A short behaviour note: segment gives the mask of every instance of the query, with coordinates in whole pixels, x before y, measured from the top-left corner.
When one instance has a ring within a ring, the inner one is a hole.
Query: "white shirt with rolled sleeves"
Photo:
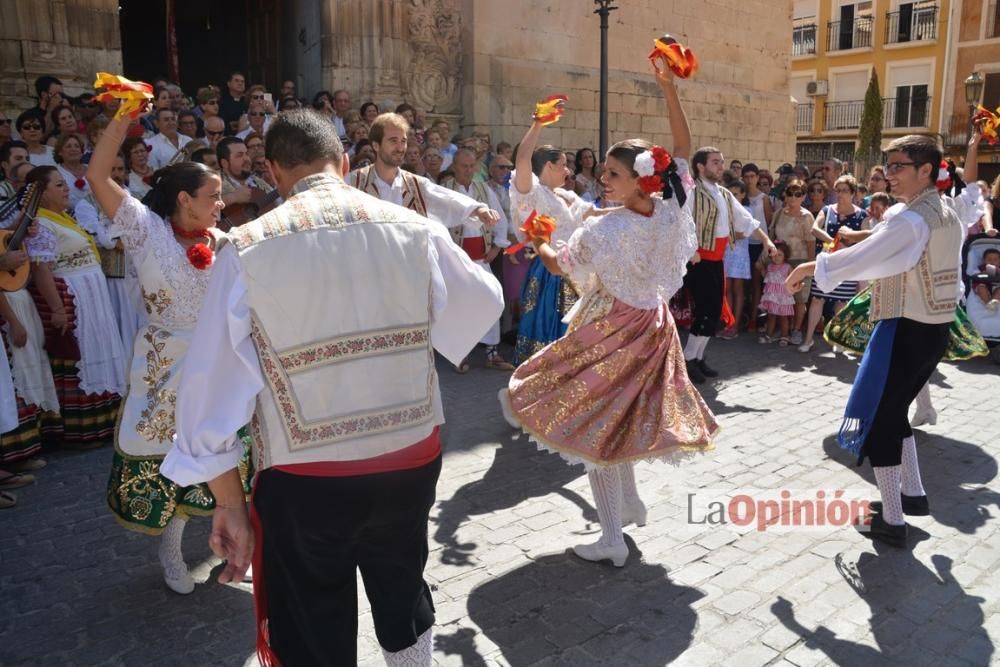
[[[419,183],[426,207],[427,217],[438,222],[449,228],[456,227],[465,223],[483,205],[470,197],[441,186],[426,178],[418,177]],[[403,205],[403,177],[400,169],[391,184],[384,181],[376,173],[374,179],[379,199],[399,205]]]
[[[817,288],[824,292],[831,292],[842,282],[849,280],[875,280],[907,272],[917,264],[930,238],[930,228],[917,213],[907,210],[904,204],[897,204],[886,211],[883,221],[873,227],[873,233],[860,243],[831,253],[824,252],[817,256],[814,278]],[[955,287],[957,294],[962,295],[962,282],[958,277]],[[964,235],[966,230],[960,227],[960,232]]]
[[[160,469],[165,476],[183,486],[209,481],[237,465],[244,448],[234,434],[251,420],[258,394],[266,385],[251,336],[251,314],[246,302],[247,289],[242,267],[232,244],[221,249],[212,268],[213,272],[177,393],[176,420],[176,438]],[[427,252],[431,270],[431,341],[435,349],[454,364],[459,364],[503,311],[502,287],[489,272],[471,261],[465,252],[454,244],[446,229],[436,223],[427,223],[431,234]]]
[[[761,227],[760,223],[747,208],[737,202],[733,204],[732,208],[735,220],[730,222],[729,215],[729,207],[726,196],[722,192],[718,184],[708,181],[701,181],[715,201],[719,213],[716,225],[715,236],[719,238],[728,237],[731,223],[736,233],[741,234],[745,237],[749,237],[757,229]],[[687,161],[678,159],[677,164],[679,173],[684,180],[688,170]],[[695,196],[693,190],[689,195],[685,205],[692,216]]]

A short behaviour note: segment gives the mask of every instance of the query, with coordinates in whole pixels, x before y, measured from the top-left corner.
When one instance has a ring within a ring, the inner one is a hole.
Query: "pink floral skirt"
[[[527,433],[542,446],[572,460],[591,465],[607,465],[642,459],[676,459],[712,448],[711,440],[719,426],[698,391],[690,384],[674,321],[666,305],[653,309],[635,309],[601,290],[584,298],[567,334],[538,352],[515,370],[509,385],[511,407]]]

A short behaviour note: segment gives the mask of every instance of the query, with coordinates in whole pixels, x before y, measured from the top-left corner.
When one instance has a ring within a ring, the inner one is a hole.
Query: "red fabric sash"
[[[485,261],[486,253],[485,238],[481,237],[467,237],[462,239],[462,246],[465,251],[473,261]]]
[[[712,251],[709,251],[699,248],[698,252],[703,261],[713,261],[722,262],[726,251],[729,240],[728,236],[724,237],[717,237],[715,240],[715,246]],[[725,277],[724,275],[723,286],[723,293],[722,308],[720,316],[725,328],[731,328],[736,324],[735,317],[729,305],[726,296]]]

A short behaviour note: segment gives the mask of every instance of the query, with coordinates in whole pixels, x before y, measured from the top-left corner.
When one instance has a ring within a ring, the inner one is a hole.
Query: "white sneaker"
[[[814,345],[814,341],[810,341],[808,342],[804,342],[797,347],[798,352],[807,353],[811,350]]]
[[[512,427],[516,429],[521,429],[521,424],[514,413],[511,405],[508,388],[504,387],[498,391],[498,398],[505,421]]]
[[[609,545],[599,541],[592,544],[587,544],[575,545],[573,548],[574,553],[579,557],[585,560],[596,562],[610,559],[615,567],[623,567],[628,559],[629,551],[627,544],[623,543],[616,545]]]
[[[173,561],[166,563],[161,562],[164,572],[164,581],[169,588],[178,594],[185,595],[192,593],[195,587],[195,583],[186,565],[183,561]]]
[[[622,528],[632,523],[639,527],[645,526],[647,522],[647,509],[644,503],[640,501],[638,505],[632,506],[626,503],[623,509],[621,517]]]
[[[924,425],[936,425],[937,421],[937,411],[931,408],[926,411],[917,410],[910,422],[911,427],[916,427]]]

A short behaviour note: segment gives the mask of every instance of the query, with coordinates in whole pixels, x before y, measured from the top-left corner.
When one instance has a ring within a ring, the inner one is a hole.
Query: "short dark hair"
[[[416,109],[411,105],[407,103],[401,103],[394,109],[395,113],[400,114],[404,113],[405,111],[409,111],[415,113]]]
[[[703,146],[696,150],[691,159],[691,167],[692,175],[697,179],[700,175],[697,165],[706,166],[708,159],[711,154],[722,154],[722,151],[716,147],[712,146]]]
[[[278,113],[274,118],[265,138],[265,158],[284,168],[292,168],[324,160],[331,162],[339,167],[344,153],[343,146],[338,137],[335,126],[326,119],[306,109],[295,109]]]
[[[563,151],[555,146],[546,144],[536,147],[531,156],[531,163],[532,171],[536,176],[540,176],[547,163],[557,163],[561,155],[563,155]]]
[[[219,161],[230,159],[231,151],[230,147],[235,144],[244,144],[243,139],[231,136],[232,137],[226,137],[219,142],[216,148],[216,154]]]
[[[198,163],[202,164],[206,164],[205,156],[213,152],[210,148],[204,147],[206,148],[201,148],[193,152],[191,156],[191,160]]]
[[[918,169],[924,164],[931,164],[932,168],[928,178],[931,185],[936,184],[939,166],[943,158],[941,149],[935,139],[926,135],[911,134],[893,140],[885,149],[885,153],[900,152],[906,154],[909,159],[915,163],[914,168]]]
[[[232,70],[228,75],[226,81],[230,81],[236,76],[241,76],[246,78],[243,72],[239,70]]]
[[[0,162],[10,162],[12,150],[16,148],[27,150],[27,144],[19,140],[12,140],[0,146]]]
[[[40,97],[43,92],[47,92],[52,85],[63,85],[61,81],[57,78],[52,76],[43,76],[36,78],[34,85],[37,97]]]
[[[125,139],[120,150],[125,156],[127,169],[131,171],[132,167],[131,162],[131,154],[137,146],[142,146],[148,155],[148,147],[142,137],[130,137]]]
[[[375,108],[376,112],[378,112],[379,108],[377,104],[372,101],[367,101],[361,105],[360,109],[360,113],[363,117],[368,108],[373,107]]]
[[[154,173],[151,180],[152,189],[143,197],[142,202],[163,219],[168,219],[176,210],[178,196],[182,191],[194,196],[197,191],[214,172],[204,164],[189,161],[185,161],[161,168]]]
[[[177,119],[179,123],[182,118],[190,117],[194,117],[197,121],[197,115],[193,111],[187,110],[182,110],[177,113]]]
[[[15,127],[19,133],[21,132],[24,124],[29,121],[34,120],[39,122],[42,126],[43,132],[45,128],[45,117],[43,112],[36,108],[34,108],[23,112],[18,116],[15,122]]]
[[[741,176],[744,176],[748,173],[760,174],[760,170],[758,166],[754,163],[747,163],[742,166],[740,173]]]
[[[172,113],[176,113],[172,108],[168,107],[162,107],[156,110],[156,118],[158,121],[162,113],[167,112]],[[162,89],[165,90],[167,89]]]

